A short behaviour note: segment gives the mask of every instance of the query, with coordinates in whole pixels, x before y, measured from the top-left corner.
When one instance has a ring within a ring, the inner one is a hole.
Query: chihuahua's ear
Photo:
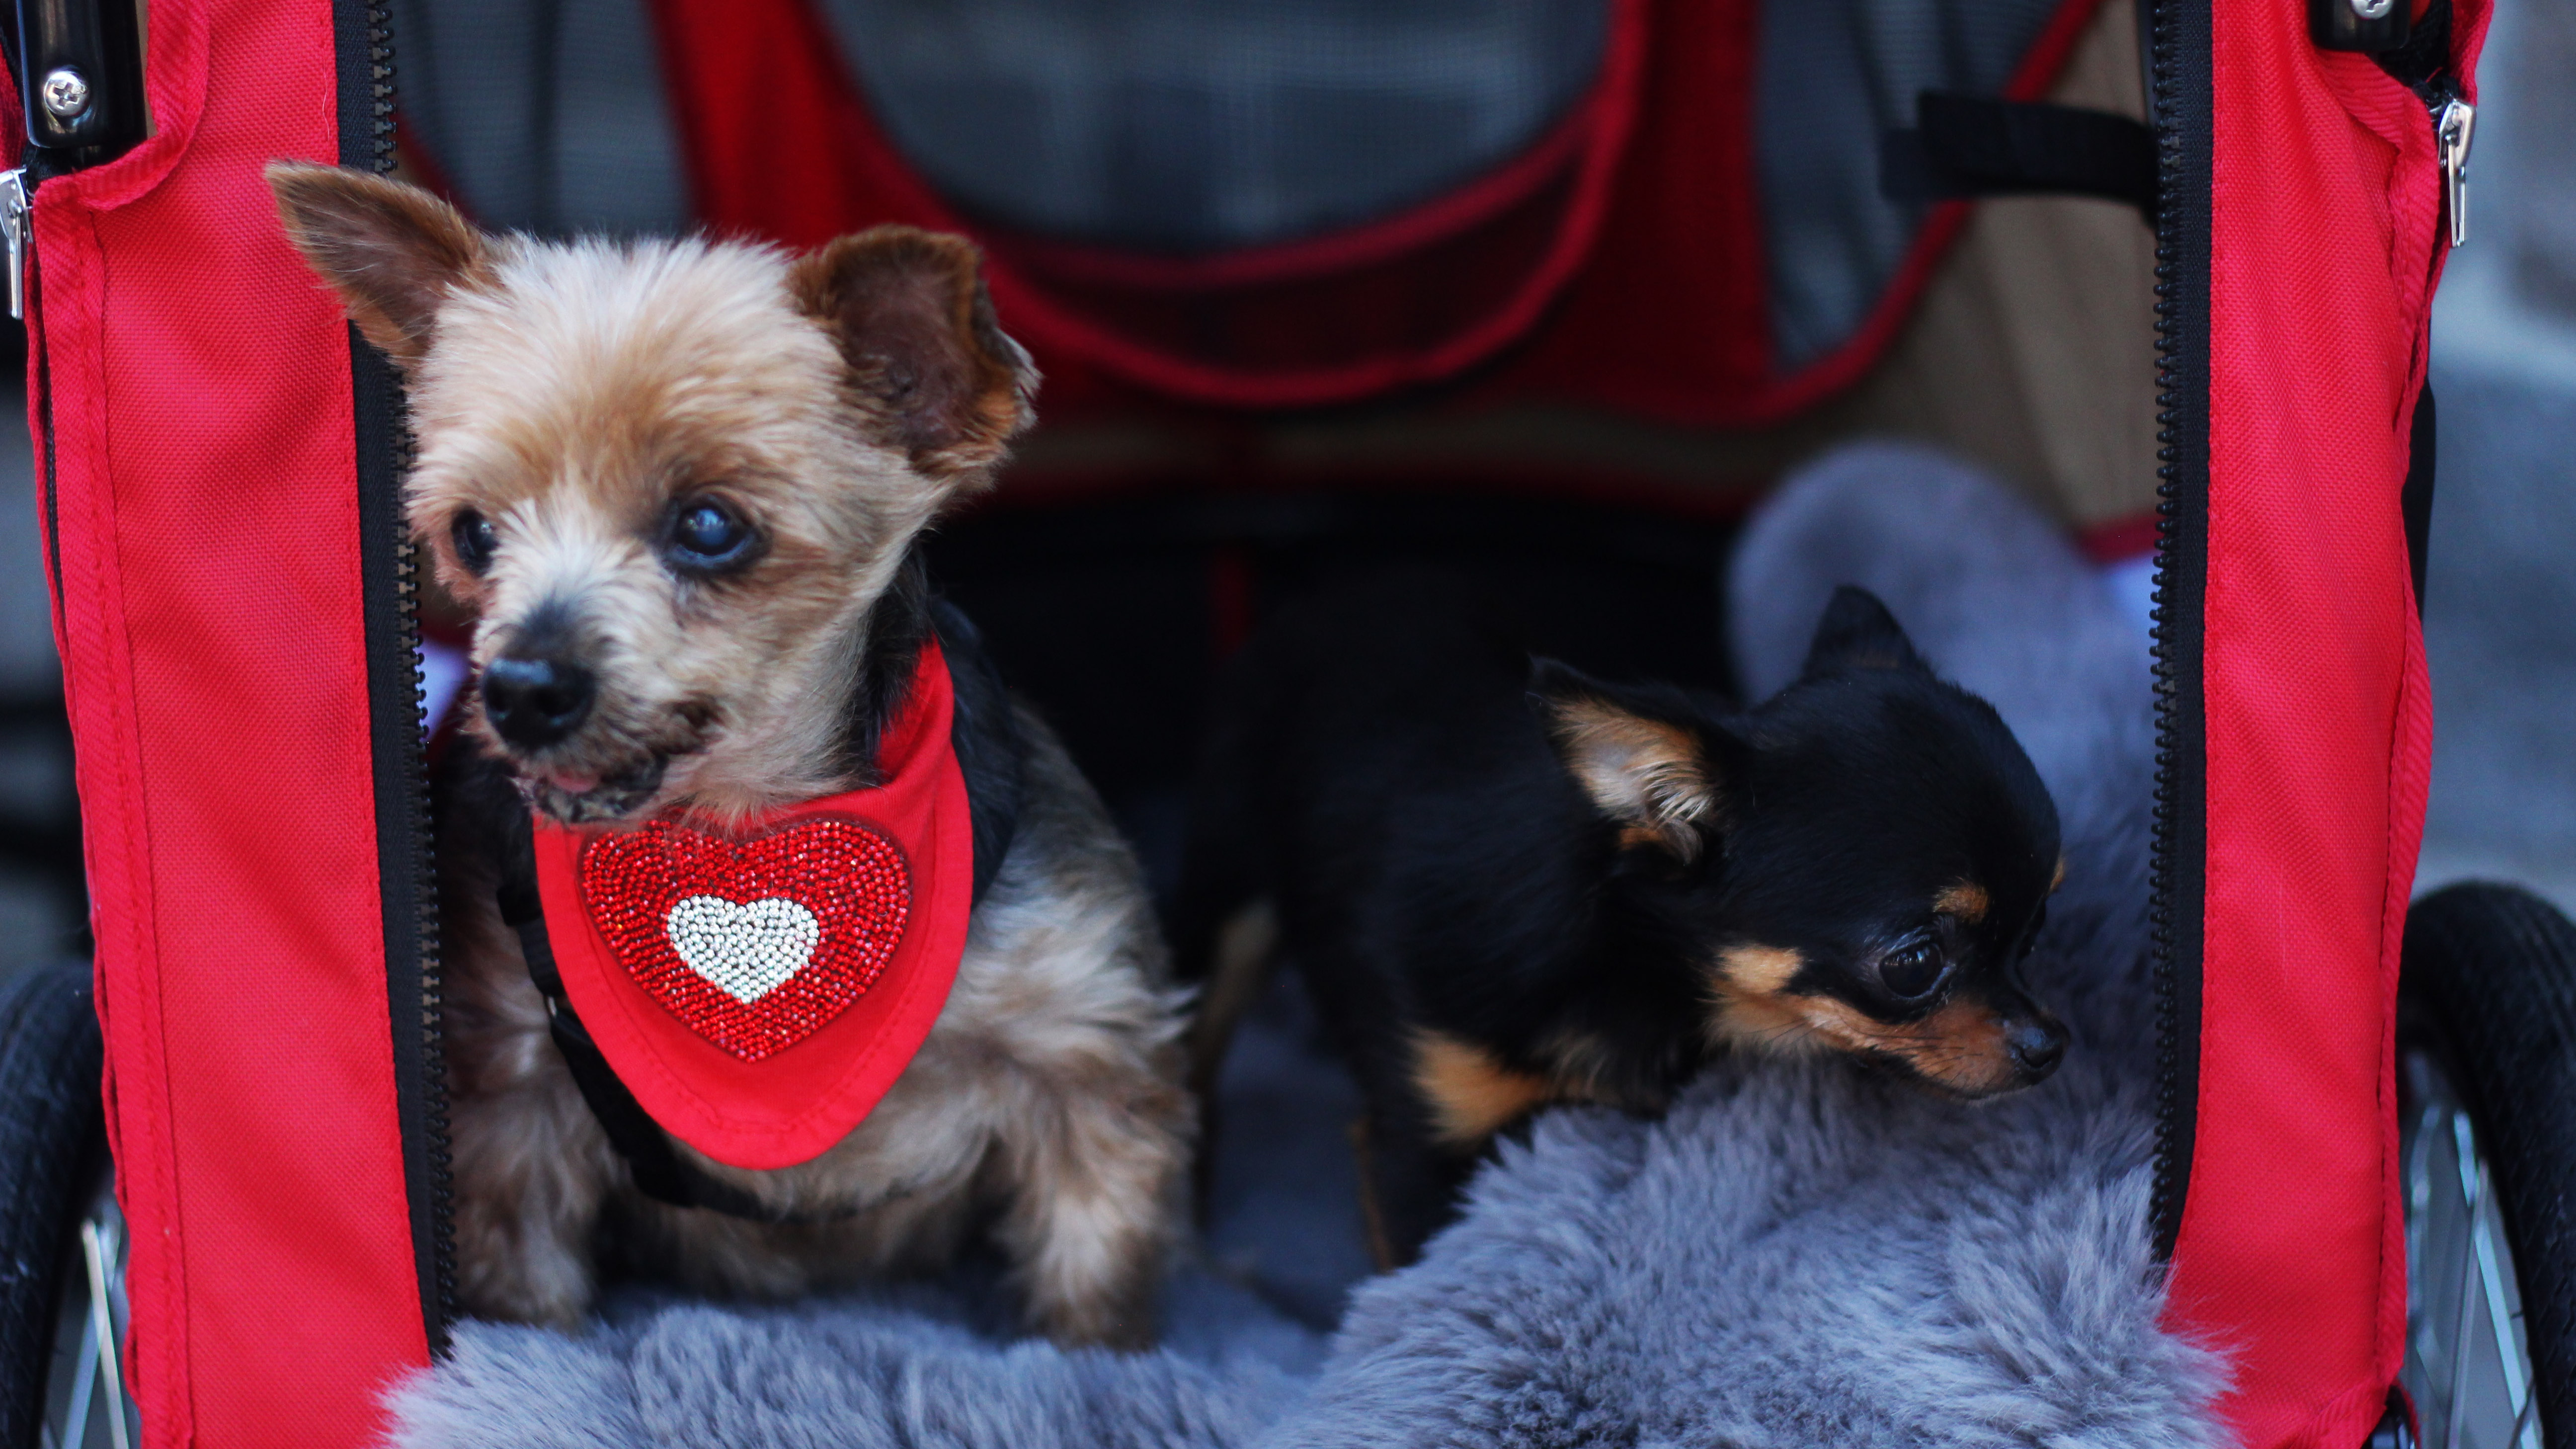
[[[1726,798],[1725,772],[1734,743],[1697,714],[1676,690],[1606,685],[1554,660],[1533,660],[1529,690],[1566,770],[1605,817],[1621,827],[1622,844],[1655,847],[1684,862],[1695,860],[1709,839],[1723,829]]]
[[[881,409],[880,442],[906,450],[916,468],[943,481],[990,468],[1002,459],[1008,441],[1033,421],[1030,405],[1039,377],[1027,353],[998,327],[976,248],[962,237],[899,226],[882,226],[836,240],[796,261],[790,287],[801,308],[832,331],[864,397]]]
[[[309,162],[272,161],[265,172],[289,238],[315,272],[338,293],[349,316],[369,342],[407,368],[417,365],[433,341],[436,314],[454,288],[488,279],[491,243],[452,207],[424,190],[372,174]]]
[[[1837,588],[1818,625],[1801,673],[1803,678],[1861,669],[1926,669],[1893,615],[1875,595],[1857,586],[1845,585]]]

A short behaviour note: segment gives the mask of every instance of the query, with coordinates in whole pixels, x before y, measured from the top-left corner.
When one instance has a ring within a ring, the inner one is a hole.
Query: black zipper
[[[2154,600],[2157,749],[2151,906],[2158,1043],[2156,1158],[2150,1207],[2153,1241],[2159,1258],[2170,1258],[2181,1226],[2194,1146],[2201,1018],[2205,839],[2205,727],[2202,682],[2204,588],[2207,571],[2212,34],[2210,0],[2153,0],[2150,84],[2158,157],[2157,269],[2159,524]]]
[[[350,331],[363,599],[384,944],[393,1056],[414,1253],[426,1335],[433,1354],[443,1354],[456,1313],[447,1086],[443,1050],[443,985],[438,940],[419,657],[420,558],[405,524],[399,494],[409,446],[401,389],[390,363],[355,334]],[[389,0],[335,0],[341,163],[361,170],[389,173],[394,163],[394,62]]]

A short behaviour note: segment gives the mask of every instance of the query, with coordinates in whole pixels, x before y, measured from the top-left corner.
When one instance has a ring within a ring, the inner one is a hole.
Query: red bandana
[[[658,1124],[711,1159],[740,1168],[774,1170],[812,1160],[855,1129],[909,1063],[948,999],[972,911],[974,860],[968,798],[950,738],[952,681],[936,641],[926,642],[904,704],[885,732],[877,762],[885,784],[788,807],[741,831],[721,833],[663,818],[632,829],[570,828],[540,819],[533,837],[546,928],[568,999],[619,1078]]]

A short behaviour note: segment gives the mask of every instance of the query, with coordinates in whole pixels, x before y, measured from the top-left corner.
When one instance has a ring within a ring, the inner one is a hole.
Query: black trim
[[[440,969],[422,709],[417,606],[421,560],[404,521],[400,492],[409,447],[401,385],[390,362],[352,329],[349,338],[376,832],[391,1048],[414,1256],[425,1331],[432,1353],[444,1355],[456,1310]],[[388,0],[334,0],[340,164],[381,175],[392,170],[394,77]]]
[[[2436,489],[2437,453],[2437,422],[2435,398],[2429,377],[2421,388],[2411,422],[2409,464],[2400,499],[2412,587],[2419,618],[2423,612],[2429,557],[2429,534]]]
[[[2152,1236],[2160,1259],[2172,1255],[2188,1191],[2196,1126],[2205,876],[2205,725],[2202,681],[2209,483],[2210,164],[2212,152],[2212,29],[2209,0],[2154,0],[2152,88],[2156,104],[2159,181],[2157,268],[2159,374],[2160,522],[2155,581],[2157,756],[2152,912],[2158,1015],[2157,1155],[2151,1204]]]

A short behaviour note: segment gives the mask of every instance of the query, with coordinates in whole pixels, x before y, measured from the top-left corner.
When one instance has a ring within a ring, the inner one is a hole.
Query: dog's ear
[[[1904,632],[1883,602],[1865,589],[1845,584],[1837,589],[1818,624],[1801,675],[1809,678],[1857,669],[1926,669]]]
[[[1008,441],[1032,421],[1030,401],[1039,379],[1026,352],[1000,330],[982,278],[979,253],[962,237],[899,226],[882,226],[834,241],[796,262],[789,285],[800,306],[832,331],[863,395],[882,409],[881,442],[905,450],[918,470],[944,480],[990,468],[1001,460]]]
[[[1623,845],[1655,847],[1685,863],[1696,859],[1709,839],[1722,834],[1725,825],[1728,769],[1737,751],[1735,741],[1675,690],[1607,685],[1553,660],[1534,659],[1529,686],[1533,701],[1568,772],[1602,815],[1620,827]]]
[[[418,188],[375,175],[332,166],[283,160],[270,162],[266,173],[288,236],[312,268],[340,297],[349,316],[371,343],[407,368],[417,364],[431,345],[437,311],[453,289],[488,277],[491,243],[447,203]]]

